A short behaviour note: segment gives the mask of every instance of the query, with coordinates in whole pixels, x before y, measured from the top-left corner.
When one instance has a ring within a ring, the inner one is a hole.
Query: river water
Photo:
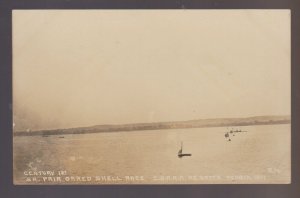
[[[290,124],[276,125],[247,126],[238,128],[248,132],[235,133],[230,135],[231,142],[225,138],[225,132],[230,129],[222,127],[208,128],[157,130],[87,134],[55,136],[46,137],[34,136],[14,137],[14,184],[21,184],[204,184],[227,183],[290,183],[291,145]],[[180,148],[181,141],[183,145],[183,153],[189,153],[193,156],[178,158],[177,154]]]

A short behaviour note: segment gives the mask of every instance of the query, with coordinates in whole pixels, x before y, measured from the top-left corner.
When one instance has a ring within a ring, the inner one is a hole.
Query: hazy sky
[[[243,117],[261,115],[290,115],[290,10],[83,10],[13,10],[13,95],[15,122],[25,123],[34,128],[54,128],[83,126],[104,124],[167,121],[222,117]]]

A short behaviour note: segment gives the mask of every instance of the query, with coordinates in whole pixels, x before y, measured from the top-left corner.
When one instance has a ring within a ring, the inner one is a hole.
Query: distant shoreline
[[[111,125],[99,125],[87,127],[83,127],[62,129],[47,130],[27,131],[14,131],[13,136],[40,136],[57,135],[78,134],[99,133],[118,132],[122,132],[148,130],[174,129],[195,128],[225,127],[247,126],[258,125],[269,125],[286,124],[290,124],[291,122],[290,116],[255,116],[257,117],[239,118],[227,118],[205,119],[185,121],[166,122],[144,123],[125,124]]]

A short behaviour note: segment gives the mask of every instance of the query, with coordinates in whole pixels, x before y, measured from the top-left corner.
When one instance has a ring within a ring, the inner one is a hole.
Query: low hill
[[[237,118],[226,118],[204,119],[184,121],[165,122],[145,123],[122,124],[114,125],[98,125],[87,127],[83,127],[63,129],[46,130],[30,131],[15,131],[13,136],[23,136],[46,135],[51,135],[74,134],[96,133],[105,132],[132,131],[152,130],[169,129],[194,128],[217,127],[245,126],[258,125],[264,125],[287,124],[291,123],[290,116],[255,116],[257,117]]]

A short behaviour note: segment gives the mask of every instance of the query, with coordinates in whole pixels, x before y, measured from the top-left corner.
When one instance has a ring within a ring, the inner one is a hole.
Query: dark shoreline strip
[[[17,131],[12,134],[15,136],[42,136],[57,135],[80,134],[98,133],[117,132],[126,132],[135,131],[152,130],[173,129],[196,128],[200,128],[223,127],[233,127],[242,126],[265,125],[289,124],[292,122],[289,120],[276,120],[274,121],[260,121],[242,122],[238,122],[234,121],[223,123],[209,123],[211,124],[203,123],[189,123],[185,122],[163,123],[159,123],[139,124],[117,125],[111,125],[103,127],[104,126],[87,127],[64,129],[47,130],[33,131],[28,132],[24,131]]]

